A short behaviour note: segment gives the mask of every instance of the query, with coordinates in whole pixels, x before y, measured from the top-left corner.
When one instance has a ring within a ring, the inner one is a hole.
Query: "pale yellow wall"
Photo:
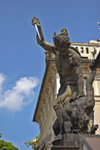
[[[100,94],[100,78],[98,81],[97,79],[98,91],[99,96]]]
[[[100,100],[96,101],[95,103],[94,112],[94,124],[98,124],[99,126],[98,130],[97,130],[96,134],[100,134]],[[100,99],[100,97],[98,98]],[[95,99],[96,99],[96,98],[95,97]]]
[[[96,76],[95,79],[93,83],[94,91],[94,95],[99,95],[98,83],[97,78]]]

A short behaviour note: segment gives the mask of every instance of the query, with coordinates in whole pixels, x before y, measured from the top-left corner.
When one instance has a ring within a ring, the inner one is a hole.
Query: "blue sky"
[[[99,26],[96,22],[100,22],[100,0],[53,0],[0,0],[0,131],[4,140],[11,142],[21,150],[31,150],[31,148],[27,148],[23,143],[29,140],[33,140],[33,136],[37,136],[39,133],[39,128],[38,124],[32,122],[33,116],[35,109],[42,81],[43,76],[45,69],[45,53],[43,49],[37,44],[36,37],[36,30],[34,26],[32,26],[31,21],[34,16],[38,18],[40,21],[45,40],[51,43],[53,43],[52,39],[54,32],[60,33],[61,28],[66,28],[69,34],[70,40],[72,42],[84,42],[88,43],[90,39],[96,40],[100,37],[100,33]]]

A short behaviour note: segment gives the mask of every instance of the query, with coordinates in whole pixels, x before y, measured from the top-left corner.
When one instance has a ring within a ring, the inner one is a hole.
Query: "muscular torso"
[[[75,60],[73,58],[76,53],[75,51],[74,53],[74,51],[70,49],[69,53],[66,55],[62,55],[58,53],[60,52],[56,52],[56,56],[55,61],[58,73],[60,77],[60,81],[62,84],[66,83],[67,84],[71,82],[74,82],[74,84],[77,80],[77,76],[75,70],[75,64],[73,60]],[[79,55],[78,53],[77,55]]]

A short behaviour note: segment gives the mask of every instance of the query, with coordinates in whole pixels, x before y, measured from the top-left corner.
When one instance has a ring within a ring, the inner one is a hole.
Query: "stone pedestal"
[[[63,146],[54,146],[50,149],[53,150],[80,150],[79,147],[75,147],[71,146],[73,147]]]
[[[94,138],[99,137],[100,139],[100,135],[90,134],[64,134],[60,140],[60,138],[56,138],[52,143],[53,145],[51,149],[52,150],[80,150],[80,148],[82,136],[85,137],[90,137]]]

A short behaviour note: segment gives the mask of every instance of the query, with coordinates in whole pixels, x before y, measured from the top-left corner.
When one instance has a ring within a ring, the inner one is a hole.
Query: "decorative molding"
[[[80,46],[85,46],[90,47],[91,45],[91,47],[95,46],[100,47],[100,43],[83,43],[79,42],[81,43],[77,42],[71,42],[72,47],[73,45]]]

